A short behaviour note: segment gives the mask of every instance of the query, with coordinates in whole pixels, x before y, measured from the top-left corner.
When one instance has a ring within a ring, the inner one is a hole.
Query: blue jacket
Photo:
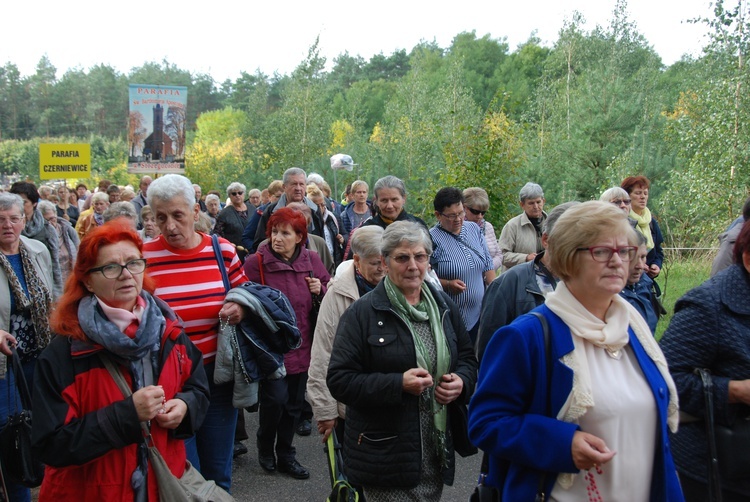
[[[638,311],[647,323],[652,333],[655,334],[658,320],[658,316],[654,309],[652,301],[652,287],[653,281],[648,275],[643,273],[639,282],[633,285],[626,285],[620,295]]]
[[[488,454],[490,466],[487,484],[503,488],[503,500],[534,500],[541,472],[529,466],[553,473],[578,472],[571,455],[571,442],[579,426],[546,416],[547,396],[550,392],[552,413],[555,417],[572,391],[573,372],[558,359],[574,349],[572,335],[563,321],[545,305],[533,310],[543,314],[549,323],[552,355],[552,388],[547,390],[546,361],[543,332],[539,321],[530,314],[523,315],[508,326],[501,328],[488,344],[479,373],[477,389],[470,403],[469,418],[469,436],[473,443]],[[650,501],[682,501],[683,497],[670,451],[667,430],[667,410],[669,399],[667,387],[656,366],[648,356],[634,334],[630,330],[630,344],[653,394],[657,406],[659,427],[655,452]],[[556,479],[555,474],[548,476],[545,492],[548,497]]]

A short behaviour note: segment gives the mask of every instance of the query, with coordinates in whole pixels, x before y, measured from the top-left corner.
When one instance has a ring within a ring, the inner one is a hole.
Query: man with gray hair
[[[547,216],[543,209],[545,201],[542,188],[539,184],[528,182],[521,190],[519,196],[522,213],[508,221],[502,230],[499,243],[503,257],[503,271],[506,271],[512,267],[533,260],[539,252],[543,250],[541,239],[542,235],[542,225]]]
[[[282,187],[284,192],[276,203],[272,203],[267,206],[262,215],[258,224],[251,252],[255,252],[262,241],[266,239],[266,229],[268,220],[273,213],[278,209],[285,207],[292,202],[303,202],[311,209],[312,215],[312,222],[307,231],[324,238],[323,224],[323,220],[318,206],[311,201],[306,197],[307,175],[303,169],[297,167],[293,167],[285,170],[282,180]]]
[[[146,175],[140,179],[140,183],[139,185],[140,191],[138,195],[130,201],[133,205],[137,214],[139,215],[143,207],[147,205],[147,194],[148,188],[153,179],[150,176]],[[140,220],[140,215],[139,218],[139,226],[142,227]]]
[[[516,318],[543,304],[547,295],[556,288],[559,279],[549,270],[550,256],[547,251],[549,235],[560,216],[569,208],[580,203],[574,200],[557,206],[550,213],[545,221],[541,238],[543,249],[534,259],[512,268],[501,275],[489,285],[484,295],[480,317],[480,323],[476,345],[477,356],[480,361],[486,347],[494,333],[501,327],[508,325]]]

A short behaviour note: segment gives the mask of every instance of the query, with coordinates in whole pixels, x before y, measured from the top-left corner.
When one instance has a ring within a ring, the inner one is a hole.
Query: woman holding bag
[[[52,327],[58,335],[38,359],[35,380],[33,442],[35,450],[47,466],[39,500],[130,501],[160,500],[154,471],[147,460],[147,446],[140,426],[148,421],[152,438],[174,476],[181,477],[186,467],[185,438],[192,436],[203,420],[208,406],[208,386],[200,352],[189,340],[178,317],[164,302],[151,295],[153,283],[145,274],[146,262],[142,254],[142,242],[133,228],[114,221],[93,230],[82,239],[76,263],[65,292],[52,316]],[[133,395],[126,398],[106,366],[105,359],[119,368]]]

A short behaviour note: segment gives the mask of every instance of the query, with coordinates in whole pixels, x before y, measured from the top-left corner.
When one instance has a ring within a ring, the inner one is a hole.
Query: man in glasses
[[[545,303],[546,295],[555,289],[559,280],[549,269],[550,256],[547,250],[548,244],[548,237],[560,216],[568,209],[580,202],[572,201],[557,206],[552,210],[544,223],[542,238],[543,251],[537,254],[533,260],[521,264],[506,271],[490,284],[485,293],[482,304],[478,336],[476,346],[477,356],[480,361],[486,347],[494,333],[500,328],[509,324],[518,317]]]
[[[323,220],[318,206],[306,197],[307,177],[306,172],[302,169],[297,167],[293,167],[285,170],[282,180],[282,187],[284,192],[276,203],[269,204],[264,211],[258,224],[254,239],[252,252],[256,251],[261,242],[267,238],[266,233],[267,222],[270,217],[276,210],[284,207],[291,202],[303,202],[312,210],[312,223],[307,231],[324,238],[323,224]]]
[[[198,203],[202,212],[207,213],[207,208],[204,201],[202,199],[202,190],[199,184],[192,184],[195,193],[195,197],[196,203]]]
[[[519,196],[522,213],[508,221],[502,230],[499,242],[503,258],[503,272],[514,266],[533,260],[543,249],[541,240],[543,224],[548,215],[543,210],[545,201],[542,187],[538,184],[529,182],[521,190]]]

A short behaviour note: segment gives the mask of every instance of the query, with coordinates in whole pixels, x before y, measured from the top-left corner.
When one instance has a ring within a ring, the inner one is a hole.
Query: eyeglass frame
[[[427,253],[420,253],[415,255],[407,254],[401,254],[397,256],[388,255],[387,254],[385,258],[392,259],[398,263],[403,265],[409,263],[414,258],[415,263],[422,264],[427,263],[429,260],[431,255]]]
[[[16,225],[20,223],[25,221],[25,216],[20,216],[0,217],[0,226],[1,226],[5,225],[6,221],[11,223],[12,225]],[[18,218],[18,220],[14,221],[14,218]]]
[[[243,195],[244,195],[245,192],[243,191],[232,191],[234,192],[229,192],[230,196]]]
[[[473,214],[479,216],[483,216],[489,211],[487,210],[480,210],[467,206],[463,206],[467,209]]]
[[[438,212],[439,215],[449,220],[454,221],[462,220],[465,216],[466,212],[462,210],[460,213],[452,214],[454,215],[447,214],[440,212]]]
[[[622,262],[630,262],[636,258],[638,247],[636,246],[624,246],[619,248],[615,248],[608,246],[591,246],[589,247],[576,248],[577,251],[589,251],[590,254],[593,260],[599,263],[608,263],[612,258],[616,251]],[[608,249],[609,254],[606,260],[597,259],[593,253],[598,249]],[[623,258],[622,251],[627,251],[627,255]]]
[[[617,206],[624,204],[624,205],[628,206],[632,204],[632,199],[626,199],[628,200],[622,199],[614,199],[616,200],[612,200],[611,203]]]
[[[100,272],[105,278],[110,279],[117,279],[123,274],[123,270],[127,269],[131,275],[139,275],[145,272],[145,271],[148,266],[146,258],[140,258],[129,261],[123,265],[118,263],[113,263],[109,264],[99,267],[95,267],[88,270],[86,274],[90,274],[96,272]],[[116,276],[110,277],[105,274],[104,270],[115,266],[119,267],[119,271]],[[140,272],[135,272],[130,269],[131,264],[136,263],[143,263],[143,268]]]

